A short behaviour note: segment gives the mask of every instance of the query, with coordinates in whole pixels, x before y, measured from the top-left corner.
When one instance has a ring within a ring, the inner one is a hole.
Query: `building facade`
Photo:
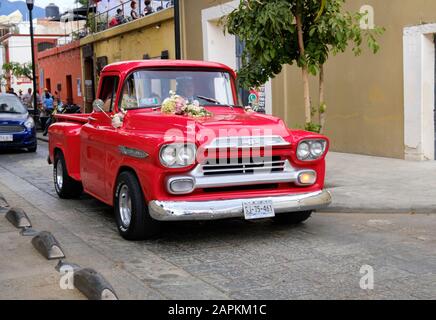
[[[380,39],[381,51],[375,56],[366,49],[360,57],[355,57],[351,51],[330,58],[326,66],[326,82],[327,120],[325,133],[331,138],[333,150],[337,151],[415,160],[435,160],[435,128],[435,46],[434,36],[436,32],[436,2],[424,0],[403,0],[400,6],[396,0],[348,0],[345,7],[346,10],[368,12],[370,23],[385,27],[386,31]],[[181,0],[182,53],[184,59],[212,60],[226,63],[234,67],[237,60],[237,46],[234,37],[222,35],[222,28],[219,24],[219,19],[229,13],[238,5],[240,1],[210,0]],[[301,73],[296,67],[287,66],[280,75],[271,81],[271,88],[266,99],[270,104],[266,110],[283,118],[290,127],[300,126],[304,124],[304,115]],[[317,93],[317,78],[312,78],[312,92]],[[312,104],[318,105],[317,96],[313,95]]]
[[[46,50],[38,54],[38,67],[40,71],[40,83],[43,84],[42,87],[47,88],[53,95],[56,91],[62,102],[70,104],[83,105],[82,80],[81,58],[80,49],[80,41],[78,40],[66,45]]]

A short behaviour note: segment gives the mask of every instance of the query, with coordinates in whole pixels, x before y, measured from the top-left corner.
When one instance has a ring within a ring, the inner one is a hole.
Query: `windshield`
[[[233,106],[235,103],[233,96],[230,73],[218,71],[198,71],[182,70],[178,69],[173,71],[163,70],[143,70],[132,73],[127,79],[124,85],[120,104],[125,110],[140,108],[154,108],[161,107],[162,102],[170,96],[170,91],[173,91],[190,102],[198,101],[200,105],[216,106],[225,105]]]
[[[15,114],[25,114],[28,112],[27,110],[16,96],[0,96],[0,114],[8,113]]]

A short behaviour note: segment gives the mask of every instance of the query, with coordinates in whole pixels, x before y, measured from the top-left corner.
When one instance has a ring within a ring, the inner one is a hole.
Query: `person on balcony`
[[[131,4],[131,19],[134,20],[138,19],[139,17],[137,10],[136,12],[137,8],[137,4],[136,1],[132,1]]]
[[[153,7],[151,5],[151,0],[145,0],[144,3],[145,6],[144,11],[144,16],[148,15],[153,13],[154,11]]]
[[[116,13],[115,18],[118,24],[122,24],[126,22],[127,22],[127,21],[125,17],[122,9],[118,8]]]

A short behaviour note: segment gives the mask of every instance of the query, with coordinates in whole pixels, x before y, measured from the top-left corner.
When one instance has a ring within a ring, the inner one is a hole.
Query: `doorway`
[[[67,99],[67,104],[69,105],[73,104],[73,92],[72,77],[71,75],[67,75],[66,78],[66,90],[67,96],[66,101]]]
[[[433,113],[434,119],[434,135],[435,153],[435,158],[433,159],[436,159],[436,99],[434,99],[434,115]],[[434,51],[435,53],[434,57],[435,59],[435,77],[434,86],[433,86],[435,91],[434,92],[434,97],[436,97],[436,34],[434,34],[433,37],[435,49]]]
[[[436,91],[435,87],[436,71],[436,40],[435,36],[436,32],[436,24],[425,24],[421,25],[404,28],[403,33],[403,59],[404,81],[404,143],[405,147],[404,156],[405,160],[419,161],[432,160],[436,160],[436,115],[435,111],[436,107]]]
[[[45,86],[48,90],[51,94],[52,93],[51,88],[51,79],[49,78],[47,79],[46,80],[46,86]]]

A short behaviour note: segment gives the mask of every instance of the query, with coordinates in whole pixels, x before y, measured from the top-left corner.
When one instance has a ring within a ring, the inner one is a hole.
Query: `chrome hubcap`
[[[61,161],[59,159],[56,165],[56,183],[60,191],[62,189],[63,183],[63,166]]]
[[[121,221],[124,227],[127,228],[130,226],[131,220],[131,216],[132,208],[131,199],[128,186],[127,185],[123,185],[120,189],[119,196],[119,210]]]

